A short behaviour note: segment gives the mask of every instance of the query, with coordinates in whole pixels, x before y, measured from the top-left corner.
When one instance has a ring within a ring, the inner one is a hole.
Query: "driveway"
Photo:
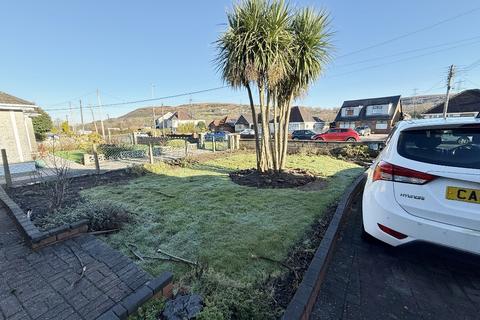
[[[397,248],[392,248],[379,242],[366,242],[361,239],[361,194],[352,205],[343,225],[334,254],[312,314],[311,319],[444,319],[480,319],[480,257],[448,249],[426,244],[418,244]]]

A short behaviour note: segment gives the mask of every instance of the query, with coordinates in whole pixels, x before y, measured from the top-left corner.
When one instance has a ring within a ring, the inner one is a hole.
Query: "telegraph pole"
[[[80,98],[79,102],[80,108],[81,121],[82,129],[82,134],[86,133],[85,132],[85,128],[84,121],[83,112],[82,101]]]
[[[105,135],[105,129],[103,119],[103,114],[101,102],[100,97],[99,91],[97,88],[97,99],[99,108],[100,118],[101,127],[103,140],[105,140],[106,136]]]
[[[447,118],[448,108],[450,91],[451,89],[451,83],[454,76],[455,70],[455,66],[453,65],[452,64],[449,68],[448,76],[447,81],[447,90],[445,102],[444,104],[443,117],[445,119]]]
[[[88,106],[90,107],[92,118],[94,124],[95,130],[95,131],[98,135],[98,130],[94,115],[94,113],[92,105]]]

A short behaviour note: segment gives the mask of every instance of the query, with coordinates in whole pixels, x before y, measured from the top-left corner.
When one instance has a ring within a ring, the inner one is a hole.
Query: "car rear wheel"
[[[299,138],[295,137],[294,136],[293,140],[299,140]]]
[[[355,138],[351,137],[350,137],[345,140],[348,142],[354,142],[357,140]]]

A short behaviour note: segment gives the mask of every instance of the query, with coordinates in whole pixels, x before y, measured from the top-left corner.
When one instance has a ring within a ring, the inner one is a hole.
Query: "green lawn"
[[[106,238],[111,245],[131,256],[125,242],[135,243],[143,254],[155,255],[158,248],[185,258],[204,262],[217,273],[241,286],[261,282],[269,275],[277,276],[284,271],[278,265],[261,260],[251,260],[251,253],[283,261],[293,247],[305,234],[314,221],[323,215],[327,207],[338,199],[344,190],[363,170],[354,164],[323,156],[290,156],[288,166],[292,168],[306,168],[329,180],[326,189],[319,191],[302,191],[295,189],[259,189],[233,184],[228,176],[229,171],[253,167],[255,159],[254,154],[235,154],[227,157],[185,167],[170,167],[159,163],[148,168],[152,173],[135,179],[124,185],[102,186],[82,191],[82,196],[96,200],[108,199],[125,205],[136,215],[136,222],[126,226],[121,231]],[[189,270],[184,265],[154,260],[146,260],[138,264],[154,276],[166,270],[173,271],[177,280]]]
[[[72,150],[70,151],[56,151],[54,154],[59,157],[75,162],[81,164],[83,164],[83,156],[85,153],[85,151],[81,150]]]

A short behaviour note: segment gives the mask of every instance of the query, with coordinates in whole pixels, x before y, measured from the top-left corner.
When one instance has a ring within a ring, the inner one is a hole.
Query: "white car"
[[[254,129],[245,129],[241,131],[240,134],[242,136],[248,136],[255,135],[255,133]]]
[[[398,124],[387,140],[385,147],[369,170],[363,196],[363,219],[364,237],[372,236],[393,246],[397,246],[416,241],[425,241],[474,253],[480,255],[480,119],[468,118],[450,118],[403,121]],[[468,137],[468,142],[457,139],[443,139],[450,136]]]

